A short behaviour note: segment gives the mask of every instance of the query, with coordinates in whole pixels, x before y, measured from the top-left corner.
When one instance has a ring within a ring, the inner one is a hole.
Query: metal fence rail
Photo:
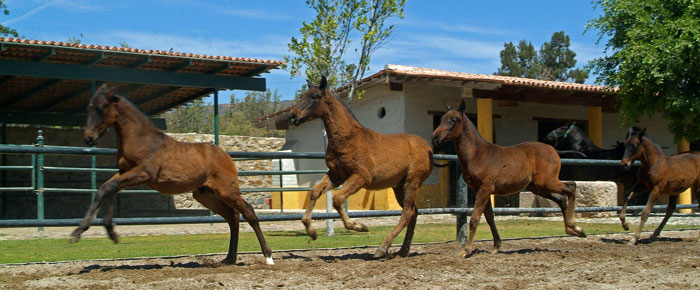
[[[32,158],[31,165],[0,166],[0,170],[32,170],[31,187],[0,187],[0,191],[34,191],[37,195],[37,219],[0,219],[0,227],[37,227],[54,226],[76,226],[81,219],[44,219],[44,193],[81,193],[94,195],[97,191],[96,173],[113,173],[119,170],[114,168],[96,168],[96,156],[116,155],[117,149],[61,146],[45,146],[40,132],[36,145],[0,145],[0,154],[30,154]],[[115,223],[122,225],[181,224],[192,223],[216,223],[225,222],[222,217],[211,215],[207,216],[129,218],[114,218]],[[44,172],[85,172],[91,174],[91,188],[56,188],[44,187]],[[227,152],[235,160],[294,159],[325,159],[325,152]],[[44,166],[44,155],[83,155],[92,157],[92,164],[91,168]],[[419,214],[454,214],[458,216],[458,228],[465,228],[466,216],[472,212],[472,208],[457,207],[455,208],[437,208],[419,209]],[[286,171],[281,169],[274,171],[240,171],[239,176],[282,175],[305,174],[323,174],[326,170],[308,170]],[[494,208],[495,214],[541,213],[560,213],[560,208]],[[618,166],[621,162],[614,160],[571,159],[561,159],[562,164],[575,165]],[[301,220],[302,214],[258,214],[259,221],[272,221]],[[354,211],[348,213],[350,217],[400,216],[401,211]],[[309,191],[312,187],[300,187],[290,188],[281,187],[277,188],[241,188],[241,192],[268,192]],[[622,207],[578,207],[575,212],[599,212],[620,211]],[[312,219],[339,219],[338,213],[314,213]],[[433,159],[454,162],[458,161],[457,155],[435,154]],[[143,189],[121,190],[124,193],[158,193],[154,190]],[[698,208],[697,204],[691,205],[678,205],[676,209]],[[629,210],[642,210],[644,206],[629,206]],[[665,210],[665,206],[655,206],[654,210]],[[94,224],[101,224],[102,220],[98,218]]]

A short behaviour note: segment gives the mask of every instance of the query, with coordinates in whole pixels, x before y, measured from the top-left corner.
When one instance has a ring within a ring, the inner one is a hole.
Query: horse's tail
[[[580,156],[584,158],[587,158],[587,155],[579,151],[573,150],[556,150],[560,157],[563,155],[568,154],[575,154]]]

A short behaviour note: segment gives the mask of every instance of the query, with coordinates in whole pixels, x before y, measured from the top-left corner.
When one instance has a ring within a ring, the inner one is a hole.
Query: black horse
[[[623,143],[617,142],[612,149],[604,149],[595,145],[591,139],[580,128],[575,125],[575,121],[563,125],[547,134],[545,143],[552,145],[559,152],[565,152],[571,150],[583,153],[586,157],[583,157],[577,154],[560,154],[560,158],[596,159],[617,160],[621,160],[624,154],[625,147]],[[630,192],[637,182],[637,171],[638,167],[634,167],[629,170],[624,170],[618,166],[567,165],[563,165],[560,174],[560,179],[565,180],[593,181],[600,180],[605,180],[612,181],[623,184],[625,193]],[[629,203],[637,205],[646,200],[641,197],[637,196]]]

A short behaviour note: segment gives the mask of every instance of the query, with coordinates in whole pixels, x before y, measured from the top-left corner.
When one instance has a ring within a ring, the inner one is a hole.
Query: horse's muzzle
[[[297,115],[294,113],[290,113],[288,117],[288,119],[289,123],[295,126],[298,126],[302,121],[302,119],[301,118],[297,118]]]
[[[90,146],[92,146],[96,145],[96,139],[91,136],[87,136],[86,138],[85,136],[85,143]]]
[[[631,163],[633,162],[629,162],[622,160],[620,166],[621,164],[621,168],[625,171],[628,171],[631,167]]]
[[[440,139],[439,135],[434,135],[432,139],[432,142],[434,146],[440,145],[442,142],[441,137]]]

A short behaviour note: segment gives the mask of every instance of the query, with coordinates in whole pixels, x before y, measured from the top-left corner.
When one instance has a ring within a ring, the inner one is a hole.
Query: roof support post
[[[492,98],[477,98],[477,129],[480,135],[488,142],[493,143],[493,106],[493,102]],[[491,206],[495,208],[495,200],[494,195],[491,195]]]
[[[219,146],[220,142],[219,141],[219,124],[218,95],[218,89],[214,89],[214,129],[215,141],[215,145]]]
[[[685,205],[693,203],[692,202],[691,189],[689,188],[683,192],[679,195],[677,203],[681,205]],[[678,144],[678,153],[690,151],[690,146],[689,142],[685,139],[682,139]],[[692,209],[680,209],[679,212],[684,213],[692,213]]]
[[[589,106],[588,109],[588,134],[593,143],[599,147],[602,147],[602,106]]]

